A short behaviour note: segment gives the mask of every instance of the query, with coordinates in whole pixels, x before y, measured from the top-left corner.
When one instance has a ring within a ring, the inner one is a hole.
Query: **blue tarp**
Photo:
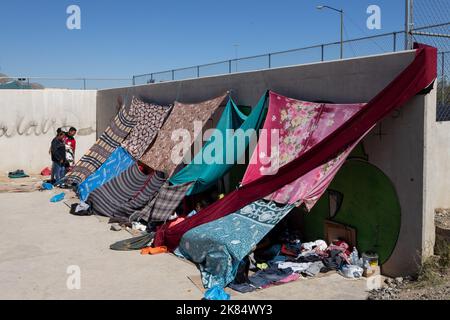
[[[123,147],[119,147],[112,153],[108,159],[104,162],[100,168],[99,168],[84,181],[80,184],[78,188],[78,192],[80,200],[85,201],[91,192],[117,176],[125,170],[129,168],[135,161],[128,153]]]

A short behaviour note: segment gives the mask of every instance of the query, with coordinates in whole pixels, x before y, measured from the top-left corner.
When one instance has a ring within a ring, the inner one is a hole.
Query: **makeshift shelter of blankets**
[[[412,63],[378,95],[368,103],[346,104],[317,103],[290,98],[271,91],[265,93],[247,114],[227,93],[203,102],[188,104],[176,101],[174,105],[162,106],[133,98],[130,105],[124,105],[99,139],[66,177],[67,181],[75,185],[81,202],[72,206],[71,213],[78,216],[95,214],[109,217],[111,222],[140,231],[139,237],[124,240],[110,246],[115,250],[139,250],[152,254],[170,251],[199,265],[204,288],[230,287],[243,293],[335,270],[349,278],[360,277],[368,267],[367,262],[361,259],[356,248],[357,244],[339,240],[328,243],[319,239],[310,239],[306,242],[289,224],[290,217],[302,210],[307,213],[322,196],[352,151],[370,130],[391,111],[404,105],[407,101],[430,85],[436,77],[434,48],[420,46]],[[210,132],[202,148],[197,146],[203,132]]]

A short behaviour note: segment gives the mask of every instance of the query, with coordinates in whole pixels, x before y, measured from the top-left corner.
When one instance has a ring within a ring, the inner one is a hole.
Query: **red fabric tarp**
[[[293,161],[280,168],[276,175],[264,176],[248,184],[229,194],[192,217],[170,228],[166,224],[159,229],[155,237],[155,246],[166,245],[172,252],[178,245],[180,240],[184,233],[193,228],[220,218],[236,211],[248,204],[262,198],[286,185],[328,161],[360,138],[369,129],[395,109],[401,107],[413,97],[432,84],[437,75],[437,49],[426,45],[415,44],[416,56],[412,63],[407,67],[384,89],[368,103],[366,107],[357,113],[341,126],[336,131]]]

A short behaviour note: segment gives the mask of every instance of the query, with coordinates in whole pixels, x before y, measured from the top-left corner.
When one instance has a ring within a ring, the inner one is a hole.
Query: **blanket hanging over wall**
[[[187,253],[186,257],[199,264],[202,274],[203,284],[208,288],[215,285],[225,286],[234,279],[239,263],[252,249],[294,206],[303,203],[310,209],[324,192],[355,145],[355,143],[337,157],[266,197],[267,200],[274,200],[267,205],[265,201],[259,200],[234,213],[212,222],[202,225],[187,232],[182,238],[180,244],[181,253]],[[244,177],[244,184],[253,178],[257,179],[264,174],[275,174],[278,166],[282,166],[288,163],[319,142],[337,127],[363,108],[364,104],[343,105],[321,104],[291,99],[271,92],[268,113],[260,139]],[[243,212],[248,219],[252,217],[257,220],[258,224],[242,217]],[[287,204],[279,208],[274,202]],[[274,218],[274,213],[279,211],[283,214]],[[276,133],[273,141],[271,131]]]
[[[207,289],[217,285],[224,287],[234,280],[239,264],[273,227],[277,224],[294,208],[294,204],[283,205],[279,206],[273,202],[267,202],[263,200],[259,200],[249,205],[248,205],[234,213],[209,223],[200,226],[190,230],[182,237],[179,248],[182,254],[187,258],[198,264],[201,272],[203,284]]]
[[[181,184],[193,181],[195,182],[192,188],[188,191],[188,195],[199,193],[206,190],[213,185],[231,169],[245,153],[251,138],[257,139],[256,132],[262,123],[268,92],[261,97],[249,116],[244,115],[238,108],[232,99],[230,98],[212,135],[201,151],[194,158],[192,162],[170,178],[170,182],[175,185]],[[251,129],[255,130],[253,136],[246,140],[245,133]],[[243,141],[240,143],[234,143],[237,141]],[[206,159],[209,155],[212,159]]]
[[[136,124],[134,107],[132,105],[128,108],[124,104],[112,121],[110,125],[91,148],[89,150],[76,164],[71,172],[66,175],[67,183],[74,183],[79,184],[85,180],[90,175],[98,169],[109,157],[114,150],[119,147],[122,142]]]
[[[102,165],[99,169],[92,174],[78,186],[78,193],[80,200],[85,201],[90,193],[103,185],[120,174],[122,172],[130,167],[134,162],[133,158],[121,147],[118,147],[111,155]]]
[[[214,99],[199,103],[193,104],[184,104],[176,101],[169,117],[159,132],[153,146],[142,156],[141,161],[155,170],[165,172],[167,176],[171,176],[176,168],[181,162],[176,163],[172,160],[171,156],[175,146],[181,142],[172,140],[172,133],[176,130],[183,129],[190,133],[191,141],[195,141],[199,133],[194,131],[194,122],[200,122],[204,126],[206,122],[223,102],[227,95],[225,94]]]
[[[325,163],[362,137],[369,129],[395,109],[401,107],[413,97],[432,84],[437,75],[437,52],[436,48],[423,45],[416,45],[416,56],[412,63],[407,67],[383,90],[367,104],[365,108],[359,111],[322,141],[304,153],[298,158],[284,166],[273,176],[264,176],[243,186],[195,215],[169,229],[166,225],[159,229],[155,237],[155,246],[166,245],[171,251],[176,248],[183,234],[187,231],[197,226],[220,218],[238,210],[246,205],[279,189]]]
[[[171,106],[161,106],[154,104],[148,104],[133,96],[132,102],[135,112],[135,118],[136,124],[133,128],[130,133],[125,139],[122,144],[122,147],[126,149],[130,154],[130,155],[136,159],[140,159],[141,157],[154,140],[160,128],[161,128],[171,109]]]
[[[299,157],[325,138],[364,107],[365,104],[328,104],[314,103],[292,99],[270,92],[270,98],[269,109],[264,126],[266,134],[261,134],[258,144],[257,151],[253,155],[242,182],[245,185],[266,175],[274,175],[279,168]],[[333,159],[309,172],[293,182],[286,185],[265,198],[280,203],[304,203],[307,208],[311,209],[328,187],[335,175],[357,143],[354,143],[343,152]],[[276,133],[274,139],[279,141],[272,141],[271,131]]]
[[[96,214],[110,217],[118,220],[127,221],[130,216],[137,210],[141,210],[148,202],[152,200],[162,185],[166,180],[161,172],[154,172],[150,174],[143,174],[136,163],[130,167],[118,176],[92,192],[86,201],[91,207]]]

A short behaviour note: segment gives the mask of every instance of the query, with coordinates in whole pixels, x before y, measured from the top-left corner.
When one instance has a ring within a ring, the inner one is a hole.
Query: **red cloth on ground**
[[[321,165],[329,160],[361,137],[365,132],[395,109],[401,107],[413,97],[432,84],[437,75],[437,49],[429,46],[416,44],[416,56],[412,63],[405,68],[391,83],[369,102],[366,107],[357,113],[341,126],[336,131],[293,161],[280,168],[276,175],[262,177],[229,194],[198,213],[173,227],[169,230],[166,223],[156,232],[155,241],[156,246],[165,245],[172,251],[177,247],[182,236],[189,230],[203,224],[213,221],[236,211],[248,204],[264,197]]]

